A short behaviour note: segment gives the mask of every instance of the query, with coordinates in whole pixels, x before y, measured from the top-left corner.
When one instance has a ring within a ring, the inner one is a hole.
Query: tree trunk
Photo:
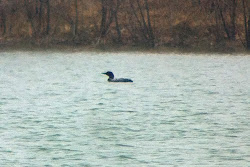
[[[75,30],[74,34],[77,35],[78,31],[78,0],[75,0],[75,12],[76,14],[75,23],[74,32]]]
[[[218,6],[220,14],[224,29],[226,33],[229,40],[231,39],[229,31],[227,26],[226,23],[223,13],[222,9],[219,5],[218,3]]]
[[[46,34],[49,35],[50,29],[50,0],[47,0],[47,25]]]
[[[237,4],[236,0],[232,0],[232,7],[231,22],[232,25],[231,30],[231,39],[234,40],[235,40],[236,34],[236,12]]]
[[[100,39],[103,39],[106,35],[111,24],[113,22],[114,12],[113,6],[114,4],[113,0],[110,0],[108,4],[108,0],[102,0],[102,16],[100,30]]]
[[[143,25],[144,25],[144,28],[147,33],[147,35],[149,31],[147,26],[143,12],[140,4],[139,0],[135,0],[137,1],[138,9],[139,7],[139,12],[141,16]],[[146,1],[145,2],[146,4]]]
[[[118,20],[118,16],[117,15],[120,4],[120,0],[117,0],[116,9],[114,13],[116,27],[117,37],[118,35],[117,40],[117,41],[119,44],[122,43],[122,38],[119,24]]]
[[[141,2],[142,1],[136,0],[137,7],[138,5],[138,9],[137,11],[132,0],[129,0],[130,6],[132,10],[132,14],[134,15],[135,19],[139,26],[139,32],[136,33],[141,33],[142,36],[144,41],[141,41],[145,44],[151,47],[154,47],[155,45],[155,39],[152,26],[149,12],[150,13],[149,9],[148,0],[143,0],[144,8],[142,7]],[[137,25],[135,23],[134,27],[137,29]]]
[[[100,29],[101,37],[102,38],[105,36],[106,32],[106,21],[107,11],[107,7],[106,0],[102,0],[102,9],[101,13],[102,11],[101,25]]]
[[[143,0],[145,1],[145,5],[147,14],[148,25],[149,37],[149,42],[151,47],[154,47],[155,45],[155,39],[153,31],[151,24],[151,22],[149,12],[148,0]]]
[[[244,19],[245,35],[246,45],[245,43],[246,49],[250,50],[250,11],[248,8],[248,21],[247,18],[247,14],[246,9],[247,11],[248,3],[244,0],[242,0],[243,14]]]
[[[132,9],[132,12],[136,19],[136,20],[139,24],[140,28],[142,31],[143,38],[144,37],[147,41],[147,37],[148,38],[146,34],[145,29],[142,24],[138,16],[134,6],[132,0],[129,0],[131,9]],[[136,24],[135,27],[136,29]]]
[[[30,22],[31,28],[31,32],[32,30],[31,35],[32,37],[35,33],[35,29],[33,20],[32,13],[29,8],[27,0],[25,0],[24,3],[26,10],[27,17],[29,22]]]
[[[85,5],[83,1],[83,0],[80,1],[81,5],[80,3],[81,8],[81,12],[82,11],[80,16],[80,20],[81,24],[80,22],[82,28],[83,26],[84,28],[84,5]]]
[[[38,7],[38,1],[40,0],[36,0],[36,14],[40,13],[39,12]]]
[[[249,13],[248,22],[248,26],[247,39],[246,37],[247,41],[247,48],[250,52],[250,15]],[[250,14],[250,11],[249,12]]]
[[[215,10],[214,14],[215,14],[216,28],[215,34],[216,38],[215,36],[216,40],[216,43],[219,43],[221,40],[222,39],[220,31],[219,17],[218,10]]]
[[[2,11],[2,21],[3,31],[2,35],[5,35],[7,31],[5,30],[7,30],[6,19],[6,13],[5,15],[4,11]]]
[[[70,24],[70,28],[73,36],[74,38],[76,36],[75,31],[76,33],[76,27],[74,26],[76,26],[73,20]]]
[[[249,1],[247,1],[246,4],[248,8],[248,27],[247,40],[247,48],[249,52],[250,50],[250,10]]]
[[[43,2],[40,0],[39,14],[39,21],[38,26],[40,34],[43,30],[42,27],[42,23],[43,9]]]

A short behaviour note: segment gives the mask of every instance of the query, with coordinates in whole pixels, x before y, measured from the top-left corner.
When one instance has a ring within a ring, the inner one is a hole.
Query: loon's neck
[[[108,81],[111,81],[115,79],[111,77],[110,77],[109,76]]]

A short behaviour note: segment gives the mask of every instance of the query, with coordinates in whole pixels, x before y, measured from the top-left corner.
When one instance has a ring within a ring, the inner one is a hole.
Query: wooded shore
[[[44,51],[67,52],[83,52],[87,51],[100,52],[142,52],[165,53],[178,53],[182,54],[183,53],[206,54],[245,54],[250,55],[249,51],[242,47],[214,48],[190,48],[186,47],[184,48],[180,47],[162,46],[148,47],[136,45],[85,45],[81,45],[73,43],[61,44],[56,44],[52,43],[42,44],[39,45],[31,42],[32,41],[21,41],[17,42],[9,41],[11,42],[1,43],[0,46],[0,52],[23,51]]]
[[[154,50],[173,51],[196,52],[248,52],[250,49],[250,12],[248,0],[180,0],[176,1],[168,0],[52,0],[0,0],[0,50],[4,50],[19,49],[23,50],[56,49],[71,49],[118,50]]]

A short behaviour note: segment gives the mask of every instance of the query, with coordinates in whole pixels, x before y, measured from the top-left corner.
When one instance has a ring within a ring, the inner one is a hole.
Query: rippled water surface
[[[85,166],[89,167],[112,166],[136,166],[201,167],[227,167],[231,166],[246,167],[250,165],[250,125],[250,56],[238,55],[190,55],[127,53],[98,53],[92,52],[84,53],[26,52],[8,52],[0,54],[0,167],[26,166],[30,167],[47,166]],[[135,83],[107,83],[107,77],[100,73],[112,70],[116,76],[133,79]]]

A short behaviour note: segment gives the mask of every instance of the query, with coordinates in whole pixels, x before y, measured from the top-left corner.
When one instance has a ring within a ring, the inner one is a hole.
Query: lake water
[[[91,167],[110,166],[140,167],[144,166],[191,167],[227,167],[231,166],[248,167],[250,163],[250,56],[244,55],[191,55],[140,53],[111,53],[81,52],[72,53],[54,52],[1,52],[0,57],[0,167],[25,166],[29,167],[52,166],[74,167],[81,166]],[[107,83],[107,76],[100,74],[109,70],[113,71],[116,77],[132,78],[135,83]]]

